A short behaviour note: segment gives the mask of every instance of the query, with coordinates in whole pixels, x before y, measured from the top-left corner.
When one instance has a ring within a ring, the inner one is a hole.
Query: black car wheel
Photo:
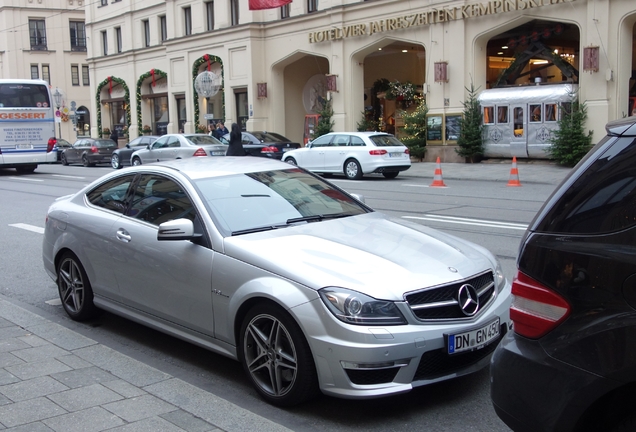
[[[82,265],[74,254],[67,252],[62,257],[58,265],[57,278],[57,282],[60,298],[63,306],[66,312],[73,320],[82,321],[93,317],[97,315],[97,309],[94,305],[93,300],[93,292],[87,275]]]
[[[61,157],[61,163],[65,166],[69,165],[68,164],[68,162],[65,154],[62,154]]]
[[[308,344],[301,330],[292,317],[275,304],[262,304],[253,307],[246,315],[241,328],[239,348],[239,356],[244,368],[259,394],[268,402],[278,406],[288,407],[307,401],[318,393],[318,380],[312,355]]]
[[[133,166],[137,166],[142,165],[142,163],[139,157],[136,157],[132,159],[132,164]]]
[[[383,176],[387,179],[392,179],[397,177],[399,173],[398,171],[394,171],[390,172],[383,172]]]
[[[111,157],[111,165],[113,169],[118,169],[122,168],[122,165],[120,161],[119,156],[118,154],[113,154]]]
[[[361,179],[363,175],[361,167],[358,161],[354,159],[348,159],[344,165],[344,172],[345,176],[349,179],[356,180]]]
[[[95,165],[89,161],[86,155],[83,155],[82,158],[82,163],[84,167],[91,167]]]

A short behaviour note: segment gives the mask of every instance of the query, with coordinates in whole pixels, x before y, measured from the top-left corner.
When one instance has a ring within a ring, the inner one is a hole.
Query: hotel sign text
[[[419,26],[496,14],[514,11],[527,10],[547,5],[572,2],[577,0],[490,0],[490,1],[454,7],[434,8],[419,13],[374,21],[367,24],[357,24],[309,33],[309,43],[315,43],[373,34]]]

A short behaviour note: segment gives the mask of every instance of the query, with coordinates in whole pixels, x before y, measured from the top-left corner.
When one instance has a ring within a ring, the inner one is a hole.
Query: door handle
[[[131,235],[130,235],[123,229],[118,229],[116,235],[117,239],[126,243],[130,242],[132,239]]]

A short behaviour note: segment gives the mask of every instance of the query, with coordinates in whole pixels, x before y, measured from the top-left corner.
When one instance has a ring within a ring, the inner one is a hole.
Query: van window
[[[498,115],[497,119],[497,123],[502,124],[507,124],[508,122],[508,106],[498,106],[497,109]]]
[[[494,115],[494,107],[490,106],[487,106],[483,107],[483,124],[494,124],[495,120]]]

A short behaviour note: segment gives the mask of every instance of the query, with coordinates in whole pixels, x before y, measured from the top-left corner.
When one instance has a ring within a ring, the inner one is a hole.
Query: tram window
[[[541,104],[532,104],[530,105],[529,106],[530,122],[541,122],[542,118],[542,108]]]
[[[498,113],[497,122],[500,123],[508,123],[508,107],[506,106],[500,106],[496,108]]]
[[[495,120],[494,119],[494,107],[490,106],[487,106],[483,107],[483,124],[494,124]]]
[[[523,121],[524,111],[522,107],[515,107],[513,111],[514,119],[514,137],[522,137],[524,134],[524,126]]]
[[[557,108],[556,104],[545,104],[545,122],[555,122],[556,120],[556,112]]]

